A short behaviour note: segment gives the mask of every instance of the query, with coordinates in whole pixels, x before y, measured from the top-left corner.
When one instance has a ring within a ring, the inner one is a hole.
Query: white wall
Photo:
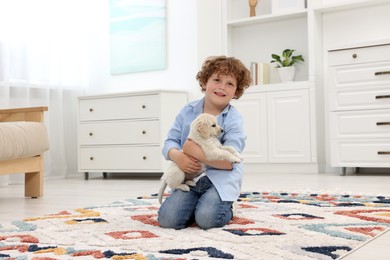
[[[92,24],[92,39],[96,39],[91,45],[91,57],[90,72],[92,76],[91,87],[87,89],[85,94],[131,91],[157,89],[167,89],[184,90],[190,92],[190,98],[199,95],[199,88],[195,76],[198,70],[197,33],[197,0],[166,0],[167,10],[167,67],[163,70],[149,71],[137,73],[132,73],[120,75],[110,75],[109,38],[109,26],[108,1],[97,1],[95,6],[102,15],[101,19]]]
[[[222,40],[223,36],[221,0],[198,0],[197,3],[198,10],[197,17],[197,22],[198,28],[197,32],[198,36],[197,42],[198,42],[198,62],[199,68],[207,56],[223,55],[223,44]]]

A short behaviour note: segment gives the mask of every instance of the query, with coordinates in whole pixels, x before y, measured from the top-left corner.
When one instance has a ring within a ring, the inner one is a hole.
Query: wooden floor
[[[47,214],[52,214],[62,210],[94,205],[142,195],[148,195],[158,192],[160,182],[158,176],[140,176],[117,174],[109,174],[108,179],[103,179],[101,174],[90,174],[90,180],[84,180],[84,175],[80,174],[68,179],[50,180],[45,180],[44,197],[37,199],[24,198],[24,185],[13,185],[0,187],[0,223]],[[380,195],[390,195],[390,174],[373,174],[369,173],[349,174],[342,176],[335,174],[306,174],[246,173],[242,191],[275,191],[298,192],[308,191],[317,192],[325,192]],[[344,258],[349,260],[354,259],[373,259],[377,260],[384,259],[390,259],[390,232],[387,232]]]

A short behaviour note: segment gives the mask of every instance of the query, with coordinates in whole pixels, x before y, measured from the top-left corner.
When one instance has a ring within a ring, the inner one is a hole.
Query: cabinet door
[[[299,163],[310,162],[310,117],[309,90],[295,90],[293,91],[279,91],[267,93],[268,115],[268,161],[272,163]]]
[[[234,105],[240,112],[244,119],[244,128],[246,132],[247,136],[246,145],[245,149],[243,153],[244,161],[250,163],[262,163],[268,161],[267,154],[267,123],[266,100],[266,93],[245,93],[239,100],[234,103]]]

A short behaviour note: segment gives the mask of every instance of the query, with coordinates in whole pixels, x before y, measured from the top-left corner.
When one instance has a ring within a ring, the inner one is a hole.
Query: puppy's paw
[[[175,189],[179,189],[183,191],[187,192],[191,189],[190,188],[187,184],[182,184],[178,185]]]
[[[196,186],[196,182],[192,180],[187,180],[185,183],[186,185],[191,186]]]
[[[243,159],[240,157],[236,157],[235,155],[233,162],[231,163],[238,163],[242,162]]]

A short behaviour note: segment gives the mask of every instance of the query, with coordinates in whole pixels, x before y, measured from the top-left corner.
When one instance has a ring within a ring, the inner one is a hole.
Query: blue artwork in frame
[[[166,67],[166,7],[165,0],[110,0],[110,51],[111,75],[163,69]]]

